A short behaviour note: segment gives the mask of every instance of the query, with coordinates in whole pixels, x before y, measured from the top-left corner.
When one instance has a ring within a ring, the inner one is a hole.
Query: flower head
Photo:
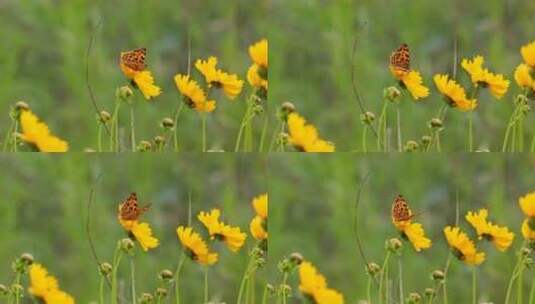
[[[488,221],[487,222],[488,212],[486,209],[480,209],[478,213],[470,212],[466,215],[466,219],[476,230],[477,234],[480,239],[485,239],[491,241],[495,245],[497,249],[501,251],[505,251],[511,245],[514,238],[514,234],[509,231],[507,227],[500,227]]]
[[[159,96],[161,93],[161,88],[154,84],[154,79],[151,72],[145,69],[145,64],[143,63],[139,68],[135,68],[129,64],[125,60],[125,55],[128,55],[128,53],[133,53],[132,52],[122,52],[120,56],[120,67],[124,75],[134,83],[137,88],[141,91],[144,96],[146,100],[150,100],[151,98]],[[135,52],[140,50],[136,50]]]
[[[266,193],[258,196],[253,199],[252,204],[255,211],[257,215],[264,219],[267,219],[268,215],[268,194]]]
[[[509,81],[505,79],[503,75],[499,74],[495,74],[491,73],[488,69],[483,68],[484,58],[481,56],[477,56],[472,60],[464,59],[461,64],[464,69],[470,76],[473,84],[476,86],[488,87],[490,90],[492,95],[499,99],[507,92],[509,85]]]
[[[535,192],[531,192],[519,198],[519,204],[523,213],[528,217],[533,218],[535,218]]]
[[[393,220],[394,225],[402,234],[402,236],[410,241],[416,251],[419,252],[423,249],[427,249],[431,247],[432,243],[430,239],[426,237],[423,227],[420,223],[414,223],[410,220],[406,221],[402,221],[398,222]]]
[[[477,106],[477,99],[467,99],[465,91],[460,85],[455,82],[455,80],[449,79],[448,75],[442,75],[438,74],[434,76],[434,81],[436,86],[439,91],[446,99],[449,105],[458,109],[461,111],[470,111],[474,110]]]
[[[258,42],[254,44],[249,47],[249,54],[253,62],[257,65],[265,69],[269,68],[268,67],[268,41],[267,39],[263,39]]]
[[[220,209],[213,209],[208,213],[204,212],[200,212],[198,218],[208,230],[211,237],[213,239],[224,241],[229,249],[234,252],[237,252],[243,245],[247,236],[245,233],[242,233],[239,227],[232,227],[224,223],[219,220],[220,214]]]
[[[327,287],[327,282],[324,276],[320,274],[314,266],[310,262],[304,261],[299,266],[299,278],[300,282],[299,289],[304,295],[310,299],[314,300],[314,303],[319,304],[343,304],[344,300],[342,295],[336,291]]]
[[[335,148],[333,144],[319,138],[318,132],[314,126],[310,124],[306,124],[305,119],[295,112],[289,114],[288,119],[289,139],[289,143],[293,145],[297,150],[305,152],[334,152]]]
[[[449,245],[458,259],[469,265],[479,265],[484,261],[485,257],[485,252],[477,252],[474,243],[470,240],[466,234],[461,231],[459,227],[452,227],[448,226],[444,228],[444,233],[447,241]]]
[[[261,88],[267,91],[268,89],[268,80],[263,78],[260,74],[260,70],[261,68],[256,64],[252,64],[248,70],[247,75],[247,79],[250,85],[256,88]]]
[[[216,104],[215,100],[210,100],[208,101],[205,93],[199,86],[196,81],[190,79],[190,75],[185,75],[177,74],[174,78],[176,86],[179,91],[185,98],[185,102],[189,107],[194,109],[199,112],[212,112],[216,108]]]
[[[418,71],[412,70],[402,76],[400,80],[403,85],[411,94],[414,100],[418,100],[427,97],[429,94],[429,89],[423,85],[422,77]]]
[[[533,91],[535,91],[535,81],[532,77],[531,74],[533,70],[532,68],[525,64],[520,64],[516,69],[514,75],[515,80],[519,87],[529,89]]]
[[[202,239],[198,233],[194,232],[191,227],[187,227],[179,226],[176,231],[179,239],[183,247],[186,251],[189,257],[193,260],[197,262],[202,265],[212,265],[216,263],[218,259],[218,254],[210,252],[206,244]]]
[[[151,226],[147,223],[141,223],[137,220],[123,220],[119,212],[118,216],[118,220],[121,225],[128,233],[130,238],[134,238],[145,252],[151,249],[157,248],[159,245],[159,240],[153,236]],[[118,209],[121,210],[121,204]]]
[[[253,237],[258,240],[264,240],[268,238],[267,226],[268,210],[268,197],[267,193],[258,196],[253,199],[252,204],[255,211],[257,215],[253,219],[250,224],[250,230]]]
[[[212,56],[205,60],[198,59],[195,64],[195,66],[204,77],[209,87],[221,88],[229,99],[233,99],[240,94],[243,86],[243,81],[238,79],[237,75],[224,72],[216,67],[218,62],[217,58]]]
[[[29,274],[30,280],[30,284],[29,291],[33,296],[42,300],[46,304],[74,304],[75,302],[73,298],[65,292],[60,290],[56,278],[48,274],[48,271],[40,264],[35,263],[30,266]]]
[[[521,54],[525,63],[532,68],[535,68],[535,41],[526,45],[521,48]]]
[[[68,149],[68,143],[52,135],[47,125],[39,120],[37,116],[29,110],[23,110],[20,115],[20,122],[22,130],[22,139],[27,142],[35,146],[40,152],[66,152]]]
[[[521,231],[522,229],[522,233],[525,239],[529,241],[535,241],[535,229],[533,229],[530,225],[530,219],[525,219],[522,224]]]

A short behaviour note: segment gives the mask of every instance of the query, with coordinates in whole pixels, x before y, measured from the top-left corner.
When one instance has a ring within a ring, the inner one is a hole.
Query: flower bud
[[[133,93],[132,89],[128,86],[123,86],[119,88],[118,88],[115,95],[123,101],[129,101],[130,97],[134,94]]]
[[[282,132],[278,135],[277,140],[277,144],[283,146],[287,145],[289,141],[289,135],[287,133],[283,132]]]
[[[5,285],[1,284],[0,285],[0,297],[7,296],[9,294],[9,290],[8,289]]]
[[[427,135],[423,135],[425,136],[422,136],[421,141],[424,146],[426,146],[430,144],[432,140],[432,137]]]
[[[24,289],[22,285],[20,284],[14,284],[12,285],[11,286],[11,292],[16,295],[19,295],[23,293]]]
[[[125,238],[120,241],[121,243],[121,249],[126,253],[131,253],[135,245],[134,241],[129,238]]]
[[[26,102],[22,101],[17,101],[15,105],[15,109],[18,111],[25,111],[30,110],[30,107]]]
[[[156,136],[155,138],[154,136],[154,141],[158,146],[165,143],[165,138],[162,136]]]
[[[276,294],[276,289],[273,285],[268,283],[266,286],[266,288],[268,292],[268,294],[272,295],[272,296]]]
[[[304,258],[303,258],[302,254],[298,253],[299,252],[295,252],[290,255],[290,261],[296,265],[300,265],[303,261]]]
[[[160,124],[162,128],[167,129],[172,129],[174,127],[174,123],[173,119],[167,117],[163,119]]]
[[[372,112],[368,111],[362,114],[361,113],[360,119],[361,117],[361,122],[364,124],[370,125],[375,119],[375,114]]]
[[[104,124],[110,121],[111,119],[111,114],[108,112],[104,110],[101,110],[98,116],[98,121]]]
[[[443,271],[439,270],[434,270],[431,276],[432,280],[439,282],[441,282],[445,279],[445,275]]]
[[[106,276],[106,277],[110,275],[111,274],[113,269],[112,265],[106,262],[99,264],[99,271],[102,276]]]
[[[280,287],[279,291],[282,297],[286,297],[290,294],[292,289],[291,286],[290,286],[286,284],[281,284]]]
[[[419,143],[413,140],[409,140],[405,145],[404,150],[408,152],[414,152],[418,150],[419,148]]]
[[[284,102],[281,106],[277,113],[278,118],[282,121],[286,121],[291,113],[295,112],[296,109],[293,103],[289,102]]]
[[[432,288],[426,288],[424,292],[425,296],[430,299],[433,299],[435,295],[435,290]]]
[[[168,281],[172,279],[173,277],[173,272],[167,269],[165,269],[161,271],[159,275],[159,279],[163,281]]]
[[[152,149],[152,145],[149,141],[143,140],[141,141],[140,141],[138,145],[137,150],[143,152],[150,151]]]
[[[402,247],[402,241],[397,238],[392,238],[388,240],[386,244],[387,249],[393,253],[399,253],[399,251]]]
[[[397,87],[393,86],[386,88],[383,93],[384,98],[392,102],[398,102],[401,95],[401,93]]]
[[[367,274],[368,274],[372,276],[376,276],[381,270],[381,268],[377,263],[371,262],[366,265],[366,270]]]
[[[161,299],[161,298],[165,298],[166,297],[168,292],[167,289],[163,288],[157,288],[156,291],[156,296]]]
[[[21,262],[28,266],[33,264],[34,260],[34,256],[28,253],[23,253],[20,258]]]
[[[154,298],[153,298],[152,294],[148,293],[144,293],[141,295],[140,302],[142,304],[148,304],[153,303]]]
[[[432,118],[429,123],[429,127],[435,129],[439,129],[443,127],[443,123],[441,119],[439,118]]]
[[[419,294],[415,292],[409,294],[408,301],[409,304],[415,304],[420,303],[421,299],[421,298],[420,294]]]

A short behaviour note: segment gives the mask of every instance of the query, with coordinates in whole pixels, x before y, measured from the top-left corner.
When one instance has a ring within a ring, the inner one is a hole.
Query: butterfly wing
[[[141,71],[145,70],[146,66],[145,61],[147,53],[147,52],[146,48],[141,48],[130,51],[121,54],[121,60],[125,66],[132,69],[136,71]]]
[[[390,59],[390,65],[394,68],[403,72],[408,72],[410,69],[410,51],[408,45],[404,43],[395,51],[391,54]]]
[[[400,195],[398,195],[395,199],[392,205],[392,218],[396,221],[400,222],[401,221],[407,221],[411,219],[412,217],[412,213],[410,209],[406,200]]]
[[[128,197],[123,203],[121,206],[120,211],[120,215],[121,219],[126,220],[136,220],[139,216],[139,210],[137,196],[135,192],[132,192]]]

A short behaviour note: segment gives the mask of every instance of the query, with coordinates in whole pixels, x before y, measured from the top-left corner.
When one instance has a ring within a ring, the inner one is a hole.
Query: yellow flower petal
[[[288,118],[289,142],[291,145],[295,146],[297,150],[305,152],[334,152],[335,148],[333,144],[327,142],[319,138],[316,128],[313,125],[307,124],[303,117],[298,114],[294,112],[290,114]]]
[[[530,67],[535,68],[535,41],[526,45],[521,48],[521,54],[525,63],[530,66]]]
[[[254,63],[259,66],[263,68],[268,68],[268,41],[267,39],[263,39],[258,42],[254,44],[249,47],[249,54]]]
[[[134,236],[144,251],[151,249],[157,248],[159,244],[159,240],[152,235],[152,230],[148,223],[143,223],[137,224],[137,223],[132,227],[131,231]]]
[[[48,127],[45,123],[39,121],[38,117],[29,110],[21,111],[20,117],[20,121],[22,132],[22,139],[27,142],[34,145],[40,152],[64,152],[68,151],[68,143],[52,135]]]
[[[252,204],[256,214],[264,219],[267,219],[268,215],[268,194],[266,193],[258,196],[253,199]]]
[[[212,265],[216,263],[218,259],[218,254],[210,252],[206,244],[202,239],[198,233],[194,232],[191,227],[187,227],[179,226],[176,231],[179,239],[182,245],[185,249],[191,259],[197,262],[202,265]]]
[[[411,71],[404,75],[401,80],[405,86],[409,91],[414,99],[416,100],[427,97],[429,94],[429,89],[423,85],[422,77],[419,72],[415,71]]]
[[[485,257],[485,252],[477,252],[474,243],[470,240],[466,234],[461,231],[459,227],[451,227],[449,226],[444,228],[444,233],[449,246],[453,249],[455,254],[458,259],[469,265],[479,265],[484,261]]]
[[[430,239],[428,239],[425,235],[424,229],[420,223],[411,223],[404,228],[403,233],[408,239],[411,243],[416,251],[419,252],[423,249],[427,249],[431,247],[432,243]]]
[[[257,240],[264,240],[268,238],[268,232],[264,229],[265,224],[264,219],[261,217],[257,215],[253,219],[250,224],[250,231],[252,236]]]
[[[185,75],[177,74],[174,78],[175,83],[178,90],[185,98],[185,102],[189,107],[194,109],[198,112],[212,112],[216,107],[216,102],[212,100],[207,101],[205,93],[199,86],[196,81],[190,79],[190,75]]]
[[[313,296],[317,289],[323,289],[327,287],[327,283],[325,277],[319,273],[313,265],[309,262],[304,261],[300,264],[299,269],[299,277],[300,281],[299,290],[304,294],[308,295]]]
[[[535,241],[535,230],[531,229],[529,223],[530,220],[529,219],[525,219],[522,224],[522,228],[521,226],[522,233],[525,239],[529,241]]]
[[[533,218],[535,217],[535,192],[531,192],[519,198],[519,204],[523,213],[528,217]]]
[[[466,96],[465,90],[458,84],[453,80],[449,79],[448,75],[442,75],[438,74],[434,76],[434,81],[436,86],[439,91],[446,99],[449,105],[458,109],[461,111],[470,111],[474,110],[477,106],[477,99],[468,99]]]
[[[198,218],[203,224],[207,229],[211,237],[225,242],[227,246],[231,251],[236,252],[242,247],[245,241],[247,235],[244,233],[242,233],[239,227],[232,227],[224,223],[219,220],[220,214],[219,209],[212,209],[209,213],[203,212],[199,212]]]
[[[516,82],[521,88],[527,88],[531,89],[535,91],[535,81],[531,76],[531,69],[528,65],[524,64],[520,64],[516,69],[514,75]]]
[[[514,234],[509,231],[507,227],[500,227],[488,221],[487,222],[488,211],[485,209],[480,209],[478,213],[468,212],[466,216],[466,220],[473,226],[477,233],[480,239],[482,238],[491,241],[496,247],[499,251],[504,251],[510,247],[514,238]]]
[[[146,100],[150,100],[151,98],[159,96],[161,93],[161,88],[155,85],[154,84],[154,79],[150,71],[146,70],[138,73],[134,76],[133,80],[144,96]]]

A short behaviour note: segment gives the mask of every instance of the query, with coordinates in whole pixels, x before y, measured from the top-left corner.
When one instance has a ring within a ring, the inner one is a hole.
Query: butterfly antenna
[[[102,20],[98,20],[100,21],[93,27],[89,41],[86,53],[86,84],[89,96],[95,112],[98,117],[100,117],[100,112],[89,78],[89,61],[90,55],[94,41],[95,34],[97,30],[101,25],[102,24]],[[110,131],[105,123],[102,123],[102,124],[108,135],[111,135]]]
[[[362,244],[360,239],[358,225],[358,214],[359,216],[358,210],[360,203],[362,190],[368,180],[371,173],[369,172],[360,180],[357,192],[354,206],[353,223],[353,230],[355,234],[355,238],[357,246],[358,251],[364,262],[367,269],[369,263],[365,255]],[[377,283],[375,276],[373,280]]]
[[[92,204],[96,197],[95,190],[95,186],[93,186],[90,190],[88,199],[87,204],[86,230],[86,234],[90,247],[93,258],[95,261],[98,267],[100,267],[101,263],[96,251],[96,248],[93,241],[90,227],[91,227],[90,223],[91,215],[91,210]],[[100,179],[102,175],[102,173],[100,173],[97,177],[94,184],[96,184]],[[106,276],[106,280],[109,286],[111,286],[111,283],[107,277]]]
[[[353,45],[352,49],[350,67],[351,65],[351,83],[352,91],[354,96],[357,101],[358,106],[361,113],[363,116],[367,112],[365,103],[356,84],[356,78],[355,73],[356,67],[355,62],[360,31],[368,24],[365,22],[361,24],[358,32],[355,36],[353,41]],[[374,126],[370,124],[370,129],[375,137],[378,137],[378,134]]]

